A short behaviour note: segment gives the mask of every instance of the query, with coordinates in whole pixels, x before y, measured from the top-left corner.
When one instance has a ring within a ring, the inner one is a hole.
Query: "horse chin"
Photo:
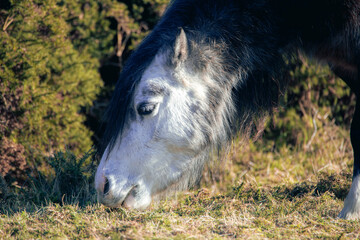
[[[122,204],[122,206],[128,209],[144,210],[148,208],[152,200],[151,196],[150,195],[145,193],[139,194],[139,193],[135,187],[126,197]]]
[[[98,194],[98,201],[105,205],[106,206],[112,208],[122,208],[133,209],[142,211],[148,208],[152,200],[151,196],[144,191],[140,192],[137,186],[135,186],[127,193],[125,197],[117,197],[111,194],[111,193],[104,196],[101,196],[101,194]]]
[[[129,195],[124,201],[122,205],[124,207],[128,209],[134,209],[142,211],[148,208],[151,202],[151,198],[146,197],[141,199],[137,199],[135,196],[131,195]]]

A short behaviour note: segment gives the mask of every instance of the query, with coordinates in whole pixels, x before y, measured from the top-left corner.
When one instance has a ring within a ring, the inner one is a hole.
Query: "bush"
[[[307,59],[300,56],[300,58],[291,61],[290,82],[287,92],[284,95],[283,102],[276,113],[269,119],[268,126],[265,131],[265,140],[270,140],[274,142],[275,147],[279,148],[285,145],[296,147],[306,148],[312,137],[318,129],[323,127],[331,122],[349,129],[352,118],[355,108],[355,95],[351,91],[344,81],[334,75],[328,66],[324,66],[312,60]]]
[[[91,106],[103,84],[98,71],[100,64],[99,59],[112,51],[112,43],[115,33],[110,27],[110,22],[106,18],[111,5],[114,1],[102,1],[102,3],[93,0],[85,1],[57,1],[53,0],[43,1],[38,0],[26,1],[13,1],[2,4],[0,11],[0,23],[2,27],[0,34],[1,47],[0,52],[0,152],[0,173],[4,176],[13,176],[18,178],[22,171],[26,169],[25,158],[28,164],[37,158],[37,163],[43,162],[44,157],[50,156],[55,152],[66,147],[78,154],[88,150],[92,145],[91,137],[92,133],[84,124],[85,115],[80,113],[82,108]]]
[[[49,203],[68,204],[77,204],[81,206],[96,202],[96,192],[93,184],[96,167],[94,163],[94,150],[92,149],[81,157],[77,158],[71,151],[58,152],[52,157],[46,159],[49,165],[47,170],[52,173],[51,176],[45,176],[42,172],[32,169],[33,173],[26,179],[28,187],[24,187],[14,184],[9,185],[0,175],[0,212],[15,211],[23,209],[32,210],[35,205],[40,205]]]

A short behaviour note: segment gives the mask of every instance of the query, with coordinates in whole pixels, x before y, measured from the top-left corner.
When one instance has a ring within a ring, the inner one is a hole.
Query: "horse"
[[[153,198],[164,192],[184,190],[198,183],[205,163],[214,149],[225,148],[236,135],[248,136],[255,133],[258,121],[271,114],[278,105],[279,99],[287,84],[285,59],[300,52],[329,65],[333,72],[345,81],[358,98],[351,126],[351,139],[354,155],[354,163],[352,184],[339,217],[347,219],[360,219],[360,81],[359,77],[360,61],[360,1],[356,0],[196,0],[172,0],[154,29],[142,42],[126,62],[118,81],[106,115],[107,127],[102,141],[101,158],[95,177],[95,184],[99,201],[108,207],[123,207],[142,210],[149,206]]]

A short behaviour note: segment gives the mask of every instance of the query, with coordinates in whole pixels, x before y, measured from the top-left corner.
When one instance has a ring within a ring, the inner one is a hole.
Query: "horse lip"
[[[134,190],[139,186],[134,184],[126,194],[125,197],[121,197],[120,199],[113,195],[111,191],[105,194],[98,194],[98,201],[99,201],[106,206],[112,208],[125,207],[125,205],[124,205],[130,194],[133,194]]]
[[[125,197],[122,201],[121,203],[121,207],[126,207],[125,204],[126,201],[130,195],[130,194],[134,194],[133,193],[136,189],[138,186],[139,185],[135,185],[131,187],[131,188]]]

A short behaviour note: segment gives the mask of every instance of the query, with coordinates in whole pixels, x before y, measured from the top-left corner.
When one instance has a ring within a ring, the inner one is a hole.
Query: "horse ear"
[[[174,54],[173,62],[176,64],[177,64],[186,60],[188,56],[188,44],[186,35],[183,29],[181,27],[180,29],[180,33],[177,37],[175,41]]]

